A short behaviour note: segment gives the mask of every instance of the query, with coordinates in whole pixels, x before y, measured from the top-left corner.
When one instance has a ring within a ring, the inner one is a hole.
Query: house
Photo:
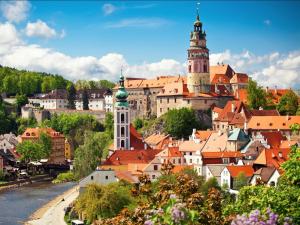
[[[221,173],[221,186],[226,185],[228,185],[229,189],[236,189],[236,180],[238,176],[239,176],[242,172],[249,181],[253,175],[254,171],[251,165],[229,165],[225,167]]]
[[[257,135],[257,133],[265,132],[280,131],[284,136],[289,137],[292,135],[292,131],[290,127],[292,125],[296,123],[300,124],[300,116],[290,116],[286,115],[288,116],[252,116],[248,123],[247,124],[246,130],[253,136]]]
[[[248,136],[243,130],[239,128],[236,128],[231,131],[229,131],[227,142],[227,146],[226,147],[227,151],[237,151],[239,150],[247,144],[250,140]]]
[[[258,181],[259,182],[262,182],[267,185],[270,186],[277,186],[278,180],[280,176],[280,174],[278,170],[274,167],[263,167],[254,172],[254,173],[250,180],[250,184],[252,185],[256,185]]]
[[[68,105],[67,94],[67,90],[63,89],[56,89],[40,97],[40,106],[44,108],[45,109],[66,109]]]
[[[192,140],[196,142],[199,142],[208,140],[208,139],[212,133],[216,132],[215,131],[207,130],[199,130],[193,129],[192,135],[190,136],[190,140]]]
[[[89,89],[85,90],[87,93],[88,98],[89,102],[89,110],[98,111],[104,111],[106,102],[105,101],[105,95],[106,97],[106,101],[110,102],[112,98],[112,95],[109,95],[109,91],[107,89],[103,88],[101,89]],[[78,110],[83,110],[83,103],[82,99],[84,90],[78,90],[76,93],[76,99],[75,103],[77,111]],[[111,110],[111,105],[106,108]]]
[[[221,173],[226,166],[227,165],[221,165],[213,164],[211,165],[207,165],[206,168],[204,176],[206,181],[210,179],[211,178],[215,177],[218,182],[218,183],[221,187]]]
[[[18,138],[14,135],[16,134],[10,133],[6,134],[0,135],[0,149],[6,150],[10,149],[14,149],[17,145],[19,143]]]
[[[168,142],[169,136],[169,135],[158,133],[153,133],[153,134],[149,136],[144,140],[148,145],[150,148],[157,149],[162,149],[168,146],[169,140]]]
[[[73,147],[67,138],[65,140],[65,159],[70,161],[71,160],[74,158],[74,152]]]
[[[279,149],[265,149],[262,151],[254,162],[254,167],[257,169],[264,167],[276,167],[274,168],[280,169],[281,164],[288,160],[288,156],[290,152],[290,148],[285,149],[281,149],[277,148]]]
[[[49,158],[47,162],[49,164],[65,164],[65,139],[64,135],[59,132],[58,132],[51,128],[40,128],[36,127],[38,128],[27,128],[21,136],[21,138],[22,142],[27,141],[31,141],[35,142],[39,140],[41,133],[44,133],[50,137],[51,141],[51,152]]]

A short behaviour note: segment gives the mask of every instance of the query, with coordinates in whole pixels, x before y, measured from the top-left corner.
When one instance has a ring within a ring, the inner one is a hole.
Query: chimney
[[[235,105],[232,101],[231,106],[231,110],[233,114],[235,110]]]
[[[278,155],[281,159],[283,157],[282,152],[279,152]]]
[[[147,144],[145,142],[144,144],[144,148],[146,151],[147,147]]]

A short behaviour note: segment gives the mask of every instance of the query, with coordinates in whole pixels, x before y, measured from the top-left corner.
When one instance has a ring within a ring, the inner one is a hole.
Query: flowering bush
[[[258,210],[255,210],[250,213],[248,217],[246,214],[240,215],[239,215],[232,221],[231,225],[242,225],[246,224],[251,225],[280,225],[278,224],[288,225],[292,224],[292,222],[290,218],[286,217],[283,222],[281,222],[279,221],[279,217],[278,215],[274,213],[268,208],[265,214],[260,214],[262,213]]]

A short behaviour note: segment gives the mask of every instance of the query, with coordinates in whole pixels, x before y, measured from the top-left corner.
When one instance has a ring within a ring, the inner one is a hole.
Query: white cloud
[[[91,56],[73,57],[49,48],[44,48],[38,45],[28,45],[21,40],[15,26],[7,22],[0,25],[0,32],[2,35],[0,41],[0,64],[17,68],[38,71],[60,74],[71,80],[86,79],[106,79],[116,81],[119,76],[122,67],[126,76],[152,78],[159,75],[169,75],[186,74],[186,64],[172,59],[165,59],[155,62],[145,62],[139,65],[130,65],[122,54],[114,53],[110,53],[98,58]],[[276,85],[279,87],[300,87],[300,50],[284,54],[278,52],[262,55],[256,55],[249,51],[244,51],[240,53],[233,53],[229,50],[219,53],[214,53],[210,55],[210,63],[213,65],[222,62],[230,64],[236,72],[242,72],[247,73],[262,85],[272,87]]]
[[[12,22],[20,22],[27,18],[27,15],[30,8],[30,4],[29,2],[24,0],[25,1],[1,1],[0,4],[0,8],[4,17],[9,21]]]
[[[102,10],[104,14],[105,15],[109,15],[113,13],[117,8],[117,7],[111,4],[107,3],[108,4],[104,4],[102,7]]]
[[[133,27],[142,27],[153,28],[162,26],[170,23],[170,21],[160,18],[132,18],[128,19],[124,19],[116,22],[107,23],[106,25],[106,28],[116,28]]]
[[[266,25],[269,26],[271,25],[271,20],[267,19],[262,22]]]
[[[63,29],[62,32],[60,34],[54,29],[48,26],[44,21],[38,20],[35,22],[28,22],[26,27],[25,30],[25,34],[29,37],[34,37],[51,38],[58,37],[62,38],[65,36],[65,32]]]

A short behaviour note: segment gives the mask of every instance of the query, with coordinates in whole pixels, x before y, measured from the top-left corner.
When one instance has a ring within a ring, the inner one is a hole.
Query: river
[[[54,184],[48,182],[46,183],[37,183],[30,185],[21,187],[16,189],[10,190],[0,193],[0,225],[19,225],[26,221],[30,215],[42,206],[57,196],[76,185],[74,183]]]

